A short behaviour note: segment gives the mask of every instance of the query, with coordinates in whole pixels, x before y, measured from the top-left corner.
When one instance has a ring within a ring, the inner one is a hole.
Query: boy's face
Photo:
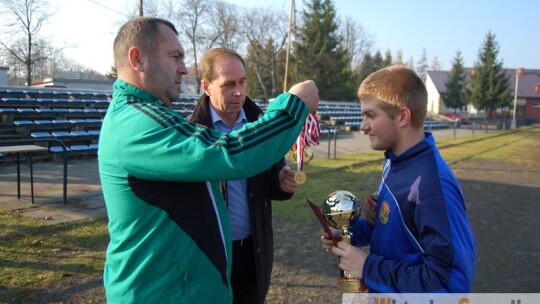
[[[393,118],[389,117],[389,115],[379,107],[376,101],[361,101],[361,107],[364,117],[359,129],[369,136],[371,148],[375,150],[389,150],[393,151],[398,146],[399,142],[398,131],[399,115]]]

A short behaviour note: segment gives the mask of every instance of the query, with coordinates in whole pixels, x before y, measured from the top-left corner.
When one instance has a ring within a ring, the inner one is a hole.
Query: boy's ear
[[[412,118],[412,113],[410,109],[406,107],[404,107],[400,109],[399,116],[399,122],[400,126],[405,126],[409,124]]]

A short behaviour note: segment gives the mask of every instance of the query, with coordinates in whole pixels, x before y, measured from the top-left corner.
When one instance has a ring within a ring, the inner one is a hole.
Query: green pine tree
[[[296,43],[296,51],[298,66],[298,74],[301,79],[313,79],[317,84],[319,91],[320,98],[323,100],[355,100],[357,81],[354,77],[351,68],[351,56],[345,48],[341,45],[342,38],[339,34],[335,7],[331,0],[310,0],[302,14],[302,26],[300,29]]]
[[[282,81],[280,77],[283,73],[284,68],[285,56],[284,52],[277,52],[272,39],[269,39],[264,46],[260,45],[257,41],[251,41],[247,48],[246,67],[246,76],[248,80],[247,87],[248,96],[255,98],[262,98],[267,100],[278,95],[282,90]]]
[[[380,51],[381,50],[377,50],[377,51],[373,57],[373,62],[374,70],[373,72],[383,68],[387,66],[386,65],[385,60],[384,60]]]
[[[368,76],[375,71],[375,67],[374,65],[373,58],[369,52],[367,52],[364,57],[360,65],[360,67],[357,73],[359,82],[360,83]]]
[[[386,68],[386,66],[388,66],[392,65],[393,60],[392,59],[392,55],[390,51],[389,50],[385,52],[384,64]]]
[[[452,64],[452,68],[448,79],[446,83],[446,93],[443,97],[443,103],[447,108],[456,110],[460,108],[466,104],[464,97],[466,81],[466,76],[464,70],[463,62],[463,58],[460,50],[458,50],[453,60]]]
[[[117,78],[117,70],[115,65],[112,65],[109,72],[107,74],[106,72],[106,77],[109,79],[113,80]]]
[[[425,48],[423,48],[421,57],[417,63],[417,67],[416,69],[417,73],[422,80],[423,81],[425,82],[426,78],[427,71],[429,67],[427,55],[427,52]]]
[[[496,109],[504,107],[509,105],[510,101],[509,78],[507,77],[503,68],[503,61],[498,59],[499,47],[495,35],[490,31],[487,35],[479,52],[477,61],[475,63],[473,72],[471,73],[470,88],[467,99],[479,110],[485,110],[489,116]]]

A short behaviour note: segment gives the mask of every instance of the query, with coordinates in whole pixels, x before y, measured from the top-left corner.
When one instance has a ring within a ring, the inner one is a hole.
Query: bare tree
[[[238,51],[243,41],[240,32],[239,10],[236,6],[220,1],[214,1],[216,2],[211,2],[208,26],[210,30],[210,37],[215,37],[216,41],[209,41],[213,44]]]
[[[374,39],[372,35],[366,32],[362,24],[350,16],[346,16],[342,23],[341,31],[341,35],[343,38],[343,47],[348,51],[351,56],[351,67],[353,70],[359,68],[360,65],[364,57],[369,51],[373,45]]]
[[[183,0],[180,4],[180,8],[177,14],[176,20],[179,25],[180,34],[188,40],[190,45],[185,45],[192,51],[193,58],[194,70],[198,71],[198,51],[200,47],[208,37],[205,32],[204,28],[209,7],[209,1],[205,0]],[[200,77],[196,71],[197,92],[200,92]]]
[[[13,58],[15,62],[21,63],[26,68],[26,85],[31,86],[33,77],[33,66],[37,63],[48,59],[63,50],[53,48],[46,42],[37,43],[42,25],[52,16],[48,11],[48,0],[0,0],[0,12],[4,21],[5,29],[4,34],[9,35],[11,42],[0,41],[0,43],[9,57]]]
[[[173,0],[145,0],[143,4],[144,10],[144,16],[150,16],[162,18],[168,20],[172,20],[176,17],[176,13],[177,9],[176,8],[177,2]]]
[[[278,56],[282,53],[287,37],[287,16],[284,12],[273,10],[252,9],[245,11],[243,18],[244,21],[242,33],[247,37],[250,49],[248,59],[248,63],[253,69],[265,98],[266,99],[277,94],[279,90],[278,72],[279,68],[278,63]],[[270,78],[271,84],[270,89],[264,75],[265,73],[270,74]],[[253,55],[253,60],[250,59]]]

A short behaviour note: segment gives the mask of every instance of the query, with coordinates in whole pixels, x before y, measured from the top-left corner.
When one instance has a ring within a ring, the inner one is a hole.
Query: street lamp
[[[516,129],[517,125],[516,122],[516,118],[517,102],[518,88],[519,76],[524,74],[524,68],[520,68],[516,69],[516,78],[514,96],[513,114],[512,118],[511,129]]]

